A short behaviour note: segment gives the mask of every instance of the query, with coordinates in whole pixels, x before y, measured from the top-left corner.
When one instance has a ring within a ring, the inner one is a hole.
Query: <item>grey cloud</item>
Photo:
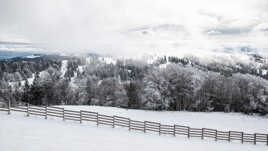
[[[133,33],[137,32],[140,33],[157,32],[172,32],[174,34],[179,33],[186,34],[184,35],[189,34],[189,33],[186,28],[182,25],[176,24],[161,24],[157,25],[148,25],[140,26],[130,29],[129,29],[125,32],[122,33]]]
[[[258,23],[267,22],[267,0],[246,1],[240,0],[213,0],[203,0],[199,1],[191,0],[172,0],[168,1],[162,0],[116,0],[112,1],[98,0],[82,0],[78,1],[72,0],[28,0],[24,1],[20,0],[0,0],[0,41],[15,41],[27,42],[53,50],[76,50],[83,51],[92,50],[103,53],[116,54],[128,54],[132,55],[137,53],[152,52],[156,49],[167,52],[171,51],[176,52],[184,50],[200,49],[204,50],[211,49],[220,45],[217,41],[212,41],[206,36],[219,35],[229,35],[228,40],[237,40],[237,37],[245,38],[244,35],[254,33],[260,30],[254,30],[255,23],[251,18],[258,18]],[[259,37],[257,46],[260,40],[263,48],[268,36],[255,34]],[[241,20],[245,22],[241,24],[232,22]],[[260,28],[267,33],[267,28]],[[249,39],[254,43],[256,39]],[[227,40],[223,38],[222,41]]]
[[[20,42],[16,42],[4,41],[0,41],[0,45],[6,44],[7,45],[30,45],[31,43]]]
[[[227,28],[221,27],[219,28],[215,28],[206,30],[205,33],[207,33],[209,35],[233,35],[246,34],[250,32],[251,30],[252,32],[252,28],[251,27],[239,28],[225,27]]]
[[[208,17],[215,18],[217,21],[221,21],[223,19],[223,15],[222,17],[221,15],[206,11],[207,10],[200,10],[197,12],[201,15],[203,15]]]

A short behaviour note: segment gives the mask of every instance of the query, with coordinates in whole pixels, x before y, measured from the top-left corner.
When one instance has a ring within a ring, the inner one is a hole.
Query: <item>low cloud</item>
[[[32,43],[40,47],[43,47],[45,51],[93,52],[104,54],[131,56],[141,55],[145,53],[168,53],[173,54],[202,53],[227,47],[249,46],[263,53],[266,52],[268,37],[268,4],[267,0],[224,0],[202,0],[198,1],[190,0],[173,0],[169,1],[159,0],[117,0],[113,1],[95,0],[83,0],[79,1],[71,0],[30,0],[24,1],[16,0],[0,1],[0,41],[23,42]]]

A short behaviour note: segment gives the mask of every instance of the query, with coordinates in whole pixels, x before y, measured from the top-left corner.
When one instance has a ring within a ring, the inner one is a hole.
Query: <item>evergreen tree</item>
[[[30,86],[27,78],[25,81],[25,82],[23,90],[22,95],[21,101],[27,103],[29,103],[30,99],[31,101],[30,87]]]
[[[30,104],[37,105],[41,105],[42,103],[42,99],[44,95],[43,94],[42,89],[43,91],[41,84],[40,79],[38,71],[36,74],[35,72],[35,78],[34,76],[33,84],[31,86],[30,90],[31,98],[29,102]]]
[[[128,108],[131,108],[136,109],[140,108],[140,99],[138,93],[138,87],[136,83],[132,82],[129,82],[131,83],[125,85],[125,87],[127,94],[129,102],[128,103]]]

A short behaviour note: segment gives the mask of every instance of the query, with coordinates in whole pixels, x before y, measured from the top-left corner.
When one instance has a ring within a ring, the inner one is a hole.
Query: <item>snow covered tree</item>
[[[121,85],[118,79],[114,78],[107,78],[103,80],[102,80],[98,87],[98,95],[100,102],[101,105],[108,106],[126,107],[127,107],[128,103],[128,98],[125,90],[123,86],[124,85]]]
[[[155,70],[157,69],[153,70],[146,75],[143,81],[143,93],[141,102],[144,107],[144,108],[158,110],[163,110],[168,108],[169,106],[168,86],[168,84],[165,78],[164,73],[162,70]]]
[[[166,75],[166,78],[168,82],[168,89],[170,97],[170,108],[173,110],[185,110],[189,108],[194,94],[194,88],[192,74],[191,70],[190,70],[186,68],[182,68],[181,66],[172,64],[168,66],[167,67],[165,71]]]
[[[87,101],[86,104],[90,105],[92,101],[93,100],[97,98],[97,92],[98,84],[97,86],[98,82],[97,84],[98,79],[95,77],[91,77],[90,75],[87,79],[86,84],[86,89],[85,87],[87,97]]]
[[[126,84],[125,83],[125,87],[129,102],[128,103],[128,108],[131,108],[138,109],[142,106],[141,105],[139,94],[139,87],[137,82],[133,83],[135,82],[131,82]]]
[[[31,84],[30,92],[30,96],[31,96],[29,100],[29,103],[35,105],[41,105],[42,103],[42,99],[43,95],[42,91],[41,80],[38,72],[36,72],[34,78],[32,86]]]

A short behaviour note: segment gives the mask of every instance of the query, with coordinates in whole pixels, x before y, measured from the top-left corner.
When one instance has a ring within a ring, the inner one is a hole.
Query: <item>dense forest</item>
[[[0,61],[0,101],[5,102],[10,100],[14,104],[25,102],[37,105],[79,104],[109,106],[138,109],[157,110],[168,110],[175,111],[179,110],[194,111],[202,111],[209,112],[213,111],[236,112],[242,112],[247,114],[258,113],[262,115],[268,114],[268,94],[266,90],[268,86],[267,73],[261,73],[268,67],[265,63],[260,69],[250,65],[241,64],[234,66],[226,65],[215,63],[207,64],[203,64],[192,58],[165,57],[160,57],[152,63],[140,60],[126,59],[114,59],[114,61],[107,62],[105,57],[91,55],[87,57],[43,58],[32,60],[26,60]]]

